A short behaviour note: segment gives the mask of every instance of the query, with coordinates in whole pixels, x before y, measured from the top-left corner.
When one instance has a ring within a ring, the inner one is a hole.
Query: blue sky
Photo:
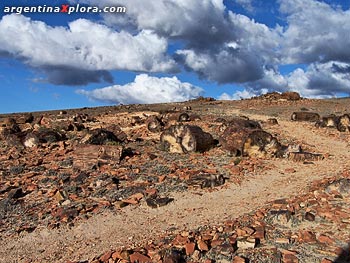
[[[338,96],[348,96],[350,92],[350,42],[349,35],[350,13],[348,1],[284,0],[269,1],[247,0],[194,0],[185,4],[180,0],[97,0],[67,1],[71,6],[78,4],[102,8],[109,6],[127,6],[126,14],[62,13],[32,13],[12,14],[3,12],[6,6],[60,6],[67,2],[55,0],[2,0],[0,4],[0,113],[87,107],[116,104],[169,102],[187,100],[200,95],[214,97],[218,99],[240,99],[271,91],[296,91],[307,97],[324,98]]]

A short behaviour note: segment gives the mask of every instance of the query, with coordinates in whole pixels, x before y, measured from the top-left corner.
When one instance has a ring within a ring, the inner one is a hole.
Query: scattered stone
[[[22,189],[23,188],[17,188],[10,190],[8,193],[7,198],[10,199],[17,199],[22,197],[26,195],[25,194]]]
[[[315,233],[314,233],[310,231],[309,231],[304,230],[299,232],[299,242],[314,243],[316,243],[316,237]]]
[[[290,240],[286,238],[278,238],[274,241],[278,244],[289,244],[290,242]]]
[[[192,243],[188,243],[185,245],[186,255],[192,255],[194,253],[195,249],[195,243],[191,242]]]
[[[310,221],[315,221],[315,215],[309,212],[306,212],[305,215],[305,220]]]
[[[153,261],[150,258],[137,252],[136,252],[130,255],[130,262],[133,263],[150,263]]]
[[[200,251],[208,251],[209,249],[207,244],[202,240],[198,240],[197,242],[197,246]]]
[[[246,261],[244,258],[237,256],[236,255],[233,259],[232,263],[245,263]]]
[[[86,144],[101,145],[106,145],[117,144],[121,142],[115,135],[113,132],[103,129],[97,129],[90,131],[88,135],[87,135],[83,138],[82,143]]]
[[[237,247],[242,249],[246,249],[255,248],[256,244],[256,239],[254,238],[240,238],[238,239],[237,240]]]
[[[267,124],[272,125],[278,125],[278,120],[275,118],[270,118],[267,120]]]
[[[192,186],[197,186],[201,188],[212,188],[220,186],[224,184],[225,184],[225,178],[221,175],[212,174],[204,173],[200,173],[200,174],[193,176],[188,180],[188,184]]]
[[[173,198],[163,197],[164,198],[156,197],[148,197],[150,198],[146,198],[146,201],[145,199],[147,205],[153,208],[156,208],[167,205],[168,204],[174,200]]]

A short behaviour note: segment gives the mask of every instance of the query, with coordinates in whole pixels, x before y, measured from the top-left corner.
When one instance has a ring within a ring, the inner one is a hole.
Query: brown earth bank
[[[270,94],[255,99],[236,101],[217,101],[206,98],[180,103],[147,105],[130,105],[57,111],[0,115],[0,262],[286,262],[349,262],[350,224],[350,133],[347,121],[350,99],[312,100]],[[317,119],[307,119],[305,113],[318,113]],[[290,120],[293,113],[299,117],[297,121]],[[328,125],[329,117],[335,124]]]

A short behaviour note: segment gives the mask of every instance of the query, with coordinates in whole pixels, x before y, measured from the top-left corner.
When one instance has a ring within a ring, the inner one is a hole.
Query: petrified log
[[[160,118],[163,123],[176,122],[185,122],[190,121],[190,117],[188,113],[184,112],[166,112],[162,114],[161,114]]]
[[[29,148],[33,147],[37,147],[40,143],[38,136],[33,133],[28,133],[24,139],[23,143],[25,147],[29,147]]]
[[[220,142],[225,150],[227,150],[235,156],[252,156],[259,157],[274,156],[278,156],[282,148],[279,142],[271,134],[260,129],[251,129],[242,127],[230,126],[224,132],[220,139]]]
[[[201,128],[197,126],[187,125],[175,125],[171,126],[161,134],[160,140],[163,149],[173,153],[203,152],[210,149],[214,144],[214,140],[211,134],[204,132]]]
[[[288,154],[288,159],[295,161],[316,161],[324,159],[324,157],[322,154],[318,154],[306,152],[292,152]]]
[[[318,113],[310,112],[293,112],[293,114],[291,116],[291,120],[296,121],[303,121],[312,122],[316,122],[320,120],[320,115]]]
[[[239,117],[241,118],[235,118],[230,121],[229,124],[231,127],[232,125],[235,126],[244,128],[253,129],[261,129],[261,127],[259,123],[257,121],[251,120],[245,118]]]
[[[36,146],[41,143],[52,143],[64,140],[65,136],[58,132],[54,130],[48,129],[43,129],[42,127],[42,129],[28,133],[26,135],[23,141],[24,145],[27,147],[32,147]]]
[[[19,126],[14,118],[6,118],[4,121],[4,125],[6,129],[4,129],[4,134],[13,134],[21,132],[21,130]]]
[[[287,146],[282,146],[281,153],[281,157],[288,158],[291,153],[294,154],[294,153],[298,153],[302,152],[302,149],[300,145],[298,144],[290,144]]]
[[[123,146],[99,145],[79,145],[74,152],[73,159],[73,166],[82,170],[89,169],[96,167],[96,168],[101,164],[106,163],[115,164],[119,164],[122,156],[123,150]]]
[[[140,125],[144,124],[145,120],[139,116],[131,116],[130,125],[133,126]]]
[[[178,117],[178,121],[181,122],[185,122],[190,121],[190,116],[186,113],[181,113]]]
[[[90,117],[89,116],[88,114],[84,113],[83,114],[77,113],[79,114],[75,114],[72,119],[73,119],[73,123],[74,122],[82,123],[95,121],[95,119]]]
[[[189,116],[189,120],[192,121],[196,121],[201,120],[201,119],[200,115],[196,114],[192,114]]]
[[[103,129],[94,129],[96,130],[91,130],[88,135],[87,135],[83,138],[82,143],[98,145],[103,145],[108,144],[119,143],[121,142],[116,136],[113,132]]]
[[[74,131],[81,131],[86,128],[85,127],[82,123],[77,122],[65,121],[61,121],[54,125],[54,128],[58,130],[65,131],[63,132]]]
[[[333,114],[330,114],[332,115],[321,117],[323,118],[314,125],[317,127],[324,127],[337,128],[337,130],[341,132],[350,131],[350,116],[347,114],[341,115],[343,116],[337,116]]]
[[[152,208],[157,208],[166,205],[175,200],[173,198],[165,197],[160,197],[156,196],[154,197],[149,197],[145,200],[147,205]]]
[[[116,137],[118,141],[122,142],[126,142],[127,140],[127,134],[123,131],[119,125],[113,124],[108,126],[107,125],[106,130],[113,132],[113,133]]]
[[[189,179],[187,183],[192,186],[197,186],[201,188],[212,188],[223,185],[225,183],[225,179],[223,175],[220,174],[220,175],[204,173],[200,173],[200,174],[193,176]]]
[[[278,125],[278,120],[275,118],[270,118],[267,120],[267,124],[272,125]]]
[[[347,114],[343,114],[345,115],[340,116],[338,119],[337,127],[338,131],[342,132],[349,131],[350,131],[350,116]]]
[[[327,116],[322,117],[319,121],[316,122],[315,126],[318,127],[328,127],[335,128],[337,125],[338,121],[338,117],[336,115],[332,114]]]
[[[18,117],[16,121],[18,123],[16,124],[32,123],[34,121],[34,117],[32,113],[28,113]]]
[[[281,145],[275,137],[274,137],[269,133],[265,131],[261,130],[255,130],[257,131],[252,131],[247,138],[247,139],[244,144],[243,151],[243,155],[259,157],[263,157],[270,156],[270,157],[278,155],[281,149]]]
[[[156,116],[150,116],[146,121],[146,125],[149,131],[152,132],[156,133],[157,132],[161,132],[164,128],[164,123]]]
[[[10,127],[15,124],[17,124],[16,120],[13,118],[8,117],[10,118],[5,118],[3,122],[5,126],[6,127]]]
[[[224,122],[219,128],[219,129],[220,132],[224,132],[228,127],[235,127],[239,129],[250,129],[252,130],[261,129],[261,128],[260,124],[256,121],[240,117],[235,117],[237,118],[234,118],[229,121]]]

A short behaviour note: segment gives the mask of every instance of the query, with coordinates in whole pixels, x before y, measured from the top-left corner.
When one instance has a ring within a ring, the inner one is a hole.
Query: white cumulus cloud
[[[248,92],[253,93],[258,95],[263,94],[265,90],[270,92],[275,91],[283,92],[288,91],[295,91],[300,93],[303,97],[312,98],[326,98],[333,97],[340,93],[350,94],[350,65],[343,62],[331,61],[326,63],[314,63],[309,65],[306,69],[298,68],[284,76],[275,69],[271,68],[264,70],[264,76],[262,79],[244,84]]]
[[[325,62],[335,60],[335,61],[350,62],[350,40],[349,36],[350,10],[344,10],[332,6],[321,1],[311,0],[280,0],[280,11],[287,15],[287,20],[288,24],[284,33],[284,41],[280,43],[282,44],[286,63],[302,63]]]
[[[218,99],[221,100],[237,100],[246,99],[259,95],[263,93],[267,93],[266,92],[264,89],[262,92],[254,92],[253,90],[249,90],[245,89],[241,91],[237,91],[231,95],[230,95],[226,93],[221,94]]]
[[[201,88],[185,82],[181,82],[177,77],[171,77],[173,78],[165,77],[159,78],[150,76],[146,74],[141,74],[135,77],[134,82],[123,85],[116,85],[90,91],[83,90],[79,90],[78,93],[86,96],[91,99],[118,104],[132,104],[139,103],[141,104],[156,103],[177,102],[184,101],[195,98],[203,94],[203,90]]]
[[[3,17],[0,22],[0,51],[5,52],[9,55],[21,60],[33,67],[42,69],[49,73],[55,74],[55,78],[59,83],[59,78],[64,78],[67,72],[76,70],[81,74],[85,72],[86,75],[98,73],[102,76],[104,75],[103,71],[114,70],[125,70],[149,72],[166,72],[176,70],[176,64],[171,58],[166,55],[167,47],[167,40],[155,34],[148,30],[144,30],[134,35],[125,31],[117,32],[104,25],[98,24],[85,19],[79,19],[69,23],[69,27],[52,27],[40,21],[34,21],[24,16],[20,15],[12,14]],[[63,84],[66,80],[62,79]]]

